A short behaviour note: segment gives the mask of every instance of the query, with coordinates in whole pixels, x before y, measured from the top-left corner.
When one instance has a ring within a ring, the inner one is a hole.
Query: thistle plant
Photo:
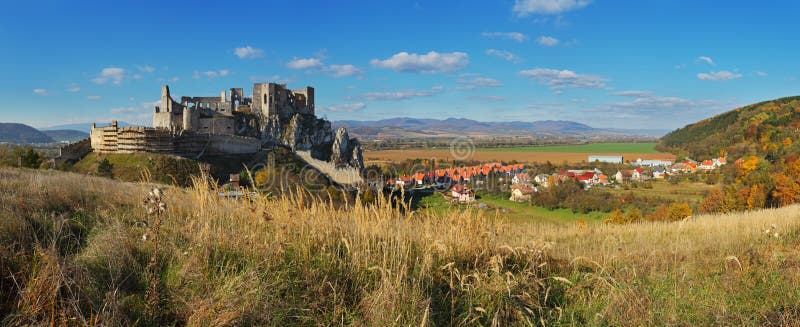
[[[153,248],[152,254],[146,269],[146,277],[149,282],[149,286],[145,295],[146,303],[146,313],[151,322],[158,323],[160,297],[158,288],[160,283],[158,258],[159,256],[159,231],[162,220],[167,208],[163,192],[160,188],[154,188],[148,192],[143,204],[149,217],[152,222],[148,224],[152,236]],[[148,240],[145,236],[144,240]]]

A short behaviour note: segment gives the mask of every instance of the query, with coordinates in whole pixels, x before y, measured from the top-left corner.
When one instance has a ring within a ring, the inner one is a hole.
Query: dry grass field
[[[504,326],[529,325],[800,325],[800,206],[738,214],[693,217],[678,223],[644,223],[629,225],[579,224],[528,224],[501,219],[498,212],[488,214],[472,211],[406,215],[387,205],[342,207],[306,197],[303,192],[277,198],[220,199],[206,183],[199,182],[194,188],[165,188],[163,195],[150,195],[150,213],[142,204],[153,184],[127,183],[69,173],[0,169],[0,323],[4,325],[184,325],[196,326],[259,325],[371,325],[375,326],[480,325]]]

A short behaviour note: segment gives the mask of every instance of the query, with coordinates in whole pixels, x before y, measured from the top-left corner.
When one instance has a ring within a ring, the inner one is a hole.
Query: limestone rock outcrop
[[[311,115],[298,113],[293,115],[285,122],[278,116],[269,117],[264,124],[262,139],[267,143],[285,146],[294,151],[309,151],[313,158],[330,162],[338,166],[350,166],[356,168],[363,168],[362,150],[359,142],[354,138],[350,138],[346,129],[341,127],[334,134],[329,121]]]

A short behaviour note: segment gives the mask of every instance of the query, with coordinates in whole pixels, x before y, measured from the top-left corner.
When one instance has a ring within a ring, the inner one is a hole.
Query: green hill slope
[[[696,159],[713,157],[727,152],[728,157],[739,158],[748,155],[754,155],[767,158],[773,161],[789,153],[797,153],[800,148],[795,145],[799,134],[800,122],[800,97],[795,96],[762,102],[740,108],[691,124],[665,135],[660,141],[658,149],[680,154],[688,155]]]

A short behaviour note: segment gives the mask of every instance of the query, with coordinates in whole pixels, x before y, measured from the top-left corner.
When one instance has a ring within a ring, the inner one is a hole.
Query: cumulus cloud
[[[540,36],[537,41],[540,45],[550,47],[557,45],[560,41],[557,39],[553,37],[549,36]]]
[[[518,56],[508,51],[503,50],[491,49],[487,49],[485,54],[492,56],[497,57],[510,62],[516,63],[521,62],[521,58]]]
[[[211,79],[219,77],[223,77],[229,75],[230,71],[227,69],[222,69],[218,70],[211,70],[202,72],[196,71],[193,72],[193,77],[194,79],[198,79],[204,76],[209,79]]]
[[[247,45],[247,46],[236,48],[234,50],[234,54],[241,59],[254,59],[258,58],[263,57],[263,50]]]
[[[697,74],[697,78],[701,80],[714,81],[725,81],[737,79],[741,78],[742,74],[732,72],[722,70],[724,71],[719,71],[715,72],[713,71],[709,73],[701,73]]]
[[[367,106],[363,103],[359,102],[360,103],[342,104],[334,105],[321,107],[320,109],[324,111],[335,112],[352,112],[359,111],[365,108]]]
[[[317,58],[295,58],[287,63],[287,67],[291,69],[296,69],[300,70],[305,69],[319,69],[323,67],[323,64],[321,60]]]
[[[355,97],[355,98],[372,101],[393,101],[404,100],[412,98],[423,97],[429,97],[439,93],[444,89],[438,86],[428,90],[404,90],[389,92],[372,92],[363,94]]]
[[[86,97],[88,98],[86,99],[93,100],[99,100],[103,97],[96,95],[91,95]]]
[[[541,84],[549,86],[553,90],[559,91],[564,89],[577,88],[603,88],[607,80],[598,76],[578,74],[570,70],[561,70],[542,68],[537,68],[518,72],[520,76],[531,78]]]
[[[551,15],[559,14],[588,6],[592,2],[589,0],[515,0],[515,2],[512,11],[516,16],[524,17],[532,14]]]
[[[612,95],[626,97],[648,97],[653,96],[653,93],[648,91],[634,90],[624,90],[626,91],[621,91],[612,93]]]
[[[435,73],[456,71],[465,68],[469,62],[468,55],[462,52],[440,53],[431,51],[426,54],[420,55],[421,54],[402,52],[398,53],[389,58],[383,60],[375,59],[371,60],[371,65],[378,68],[390,69],[399,72],[422,73]]]
[[[67,89],[68,92],[76,93],[74,92],[78,92],[82,89],[80,87],[74,86]]]
[[[696,60],[704,62],[710,65],[714,65],[714,61],[710,57],[706,56],[701,56]]]
[[[502,86],[502,83],[495,79],[491,78],[477,76],[476,78],[471,75],[465,74],[460,77],[456,82],[464,85],[457,87],[457,89],[464,90],[470,90],[483,87],[498,87]]]
[[[343,65],[339,65],[333,64],[335,65],[330,65],[325,68],[326,71],[330,72],[333,77],[359,76],[363,74],[362,70],[350,64]]]
[[[127,76],[127,72],[125,69],[117,67],[106,67],[108,68],[103,68],[96,78],[95,77],[92,81],[97,84],[102,84],[111,83],[117,85],[121,84],[122,80]]]
[[[36,88],[38,89],[34,89],[33,92],[38,95],[48,95],[48,93],[46,89],[40,88]]]
[[[517,32],[483,32],[481,35],[488,38],[498,38],[512,40],[519,42],[524,42],[527,38],[525,34]]]

